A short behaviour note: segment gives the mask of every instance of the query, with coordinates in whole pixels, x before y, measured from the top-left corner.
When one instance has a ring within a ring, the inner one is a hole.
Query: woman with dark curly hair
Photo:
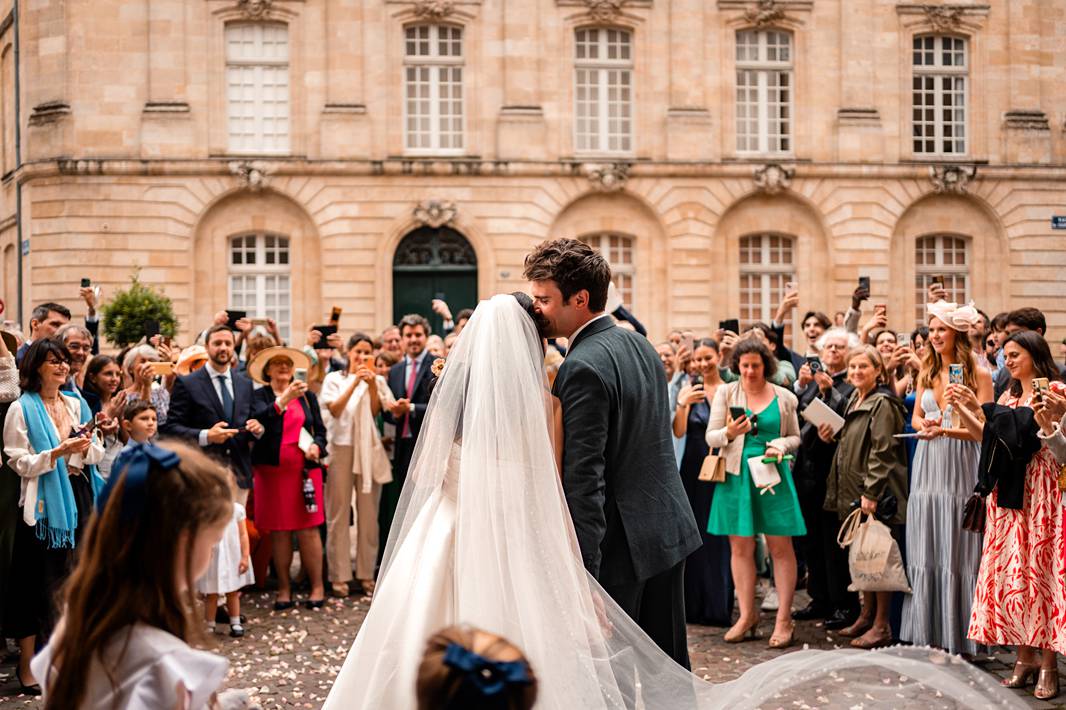
[[[717,388],[707,429],[707,443],[712,448],[721,448],[726,461],[726,482],[717,484],[707,529],[712,535],[728,535],[730,539],[732,572],[740,608],[740,618],[725,636],[727,642],[739,642],[748,637],[755,638],[760,618],[755,602],[755,535],[764,534],[773,560],[776,586],[780,602],[774,632],[769,642],[770,648],[783,648],[791,644],[793,629],[791,607],[796,581],[796,560],[791,537],[807,534],[789,467],[782,457],[798,448],[800,442],[796,395],[769,381],[776,371],[777,361],[766,345],[758,339],[747,338],[740,341],[732,353],[731,369],[740,375],[740,381]],[[769,479],[752,477],[752,465]],[[763,467],[764,459],[774,461]]]

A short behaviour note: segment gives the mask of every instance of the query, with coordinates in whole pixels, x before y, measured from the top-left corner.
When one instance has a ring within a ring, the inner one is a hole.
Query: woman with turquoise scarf
[[[807,533],[789,466],[784,457],[797,449],[800,443],[796,396],[792,392],[769,381],[774,375],[777,362],[767,346],[757,338],[741,339],[732,354],[731,370],[740,374],[740,381],[718,388],[713,401],[706,437],[710,449],[718,448],[725,459],[725,481],[716,485],[707,528],[709,534],[730,536],[731,566],[741,616],[723,639],[730,644],[758,636],[759,613],[755,603],[755,535],[764,534],[773,561],[775,585],[779,596],[779,608],[769,647],[775,649],[790,646],[793,636],[791,605],[796,583],[796,560],[791,537]]]
[[[11,569],[11,589],[4,612],[4,635],[19,640],[21,656],[17,675],[24,693],[40,693],[29,667],[37,639],[47,640],[58,616],[53,600],[74,565],[74,550],[89,521],[95,498],[105,484],[94,466],[103,458],[104,448],[98,435],[88,427],[93,419],[87,403],[77,395],[62,393],[59,388],[69,379],[71,356],[62,342],[42,338],[29,347],[20,367],[21,398],[11,405],[4,423],[4,451],[11,467],[21,478],[20,506],[24,525],[17,526]]]

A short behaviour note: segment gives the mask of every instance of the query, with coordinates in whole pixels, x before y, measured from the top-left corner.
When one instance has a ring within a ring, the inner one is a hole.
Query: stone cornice
[[[975,31],[981,29],[992,8],[988,4],[938,3],[898,3],[895,9],[906,27],[940,33]]]
[[[805,25],[805,20],[798,16],[798,13],[809,14],[813,8],[813,0],[717,0],[717,6],[720,11],[733,13],[727,22],[732,26],[749,26],[759,28],[777,26],[794,28]]]

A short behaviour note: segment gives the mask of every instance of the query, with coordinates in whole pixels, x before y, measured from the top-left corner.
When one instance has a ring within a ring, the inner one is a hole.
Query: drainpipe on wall
[[[13,21],[14,41],[13,45],[14,57],[14,95],[15,123],[15,171],[17,175],[22,165],[21,158],[21,140],[20,43],[19,20],[19,7],[21,0],[14,0],[13,7]],[[20,176],[16,181],[16,189],[17,287],[18,300],[17,309],[19,324],[24,327],[29,326],[24,321],[23,293],[24,285],[22,203],[22,185]]]

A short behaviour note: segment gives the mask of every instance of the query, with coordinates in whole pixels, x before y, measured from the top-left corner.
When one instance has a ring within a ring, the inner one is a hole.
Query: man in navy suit
[[[424,419],[430,396],[431,368],[434,359],[426,349],[426,342],[430,333],[430,325],[424,317],[414,314],[404,316],[399,325],[405,354],[402,360],[389,370],[388,384],[397,401],[385,415],[396,427],[396,440],[392,482],[383,486],[379,514],[379,524],[382,535],[387,538],[400,494],[410,465],[412,456]],[[380,546],[379,559],[385,548],[384,543]]]
[[[253,439],[262,435],[264,428],[251,414],[253,388],[251,380],[231,367],[235,360],[235,335],[226,325],[215,325],[206,332],[207,364],[195,372],[177,379],[171,394],[169,413],[162,429],[164,434],[197,442],[205,452],[233,471],[238,485],[238,501],[245,505],[253,482],[250,448]]]

